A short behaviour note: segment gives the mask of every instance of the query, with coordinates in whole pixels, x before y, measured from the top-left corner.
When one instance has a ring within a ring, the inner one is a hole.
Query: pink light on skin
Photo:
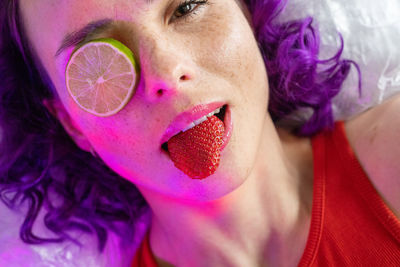
[[[217,220],[221,218],[221,214],[226,214],[232,207],[231,205],[234,201],[233,195],[211,201],[204,202],[193,200],[191,199],[196,199],[196,195],[203,195],[203,189],[206,193],[207,189],[205,186],[202,190],[203,186],[199,186],[197,194],[195,193],[189,198],[174,197],[170,195],[163,194],[163,192],[155,192],[157,193],[151,192],[151,193],[155,200],[164,203],[174,203],[181,208],[185,209],[187,208],[191,209],[194,213],[202,214],[206,218],[211,218]],[[149,192],[147,189],[142,189],[141,191],[145,196]],[[171,183],[175,183],[173,179],[171,179]],[[175,211],[179,212],[179,208]],[[179,184],[175,184],[176,187]],[[186,218],[189,220],[191,218]]]

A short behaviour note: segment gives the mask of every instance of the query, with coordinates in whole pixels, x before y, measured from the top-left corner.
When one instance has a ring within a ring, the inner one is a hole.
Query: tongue
[[[168,150],[171,158],[177,168],[193,179],[202,179],[207,177],[214,173],[219,165],[220,159],[220,150],[223,143],[224,125],[220,119],[213,115],[207,118],[207,120],[192,128],[184,132],[182,132],[172,137],[168,142]]]

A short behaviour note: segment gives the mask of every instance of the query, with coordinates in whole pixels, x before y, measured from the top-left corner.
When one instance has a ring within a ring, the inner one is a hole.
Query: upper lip
[[[177,134],[181,131],[192,122],[198,119],[223,106],[226,103],[220,102],[214,102],[207,104],[203,104],[197,105],[177,115],[173,121],[169,125],[163,135],[161,139],[161,145],[168,141],[172,137]]]

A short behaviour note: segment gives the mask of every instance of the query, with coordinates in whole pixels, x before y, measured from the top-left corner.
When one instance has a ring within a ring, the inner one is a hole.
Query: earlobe
[[[63,127],[68,134],[74,141],[78,147],[85,151],[89,152],[93,149],[89,141],[76,124],[72,119],[62,103],[59,99],[44,99],[42,102],[47,109],[63,126]]]

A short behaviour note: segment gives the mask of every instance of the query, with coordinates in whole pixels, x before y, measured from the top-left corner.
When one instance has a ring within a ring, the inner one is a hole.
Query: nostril
[[[180,80],[185,81],[183,80],[188,80],[188,77],[186,75],[182,75],[180,78]]]
[[[158,89],[157,92],[157,93],[158,96],[162,96],[163,92],[163,90],[162,89]]]

